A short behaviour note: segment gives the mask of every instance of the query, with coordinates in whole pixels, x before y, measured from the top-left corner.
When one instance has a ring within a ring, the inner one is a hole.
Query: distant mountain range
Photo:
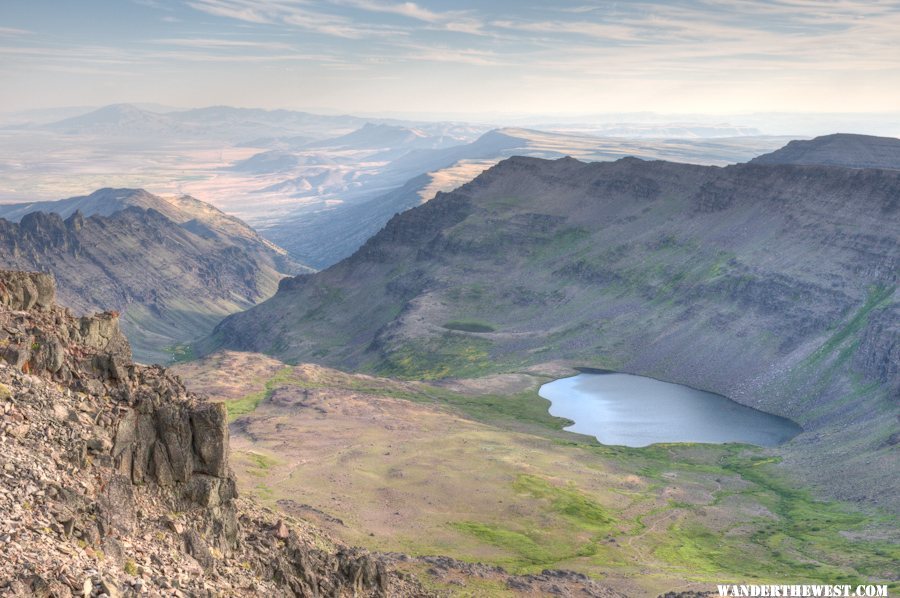
[[[144,137],[176,136],[184,139],[201,138],[242,141],[267,135],[282,136],[287,134],[323,137],[333,135],[336,130],[351,131],[364,125],[368,120],[351,116],[331,116],[284,110],[245,109],[222,106],[161,113],[136,107],[130,104],[115,104],[84,114],[37,126],[42,129],[65,134],[116,137]]]
[[[174,136],[184,140],[193,139],[223,140],[246,145],[250,142],[274,148],[286,145],[294,147],[318,142],[356,145],[361,144],[376,148],[391,147],[408,137],[407,142],[414,142],[418,136],[432,140],[422,143],[421,147],[468,140],[485,129],[459,123],[421,123],[391,119],[369,119],[348,115],[324,115],[298,111],[253,109],[219,106],[185,110],[156,111],[131,104],[114,104],[61,120],[30,125],[22,122],[18,125],[68,135],[96,137],[150,139],[167,136]]]
[[[881,496],[898,495],[897,454],[887,440],[896,426],[900,354],[900,171],[753,163],[722,168],[627,158],[605,163],[513,157],[494,166],[464,186],[396,216],[352,256],[321,272],[286,280],[272,299],[223,321],[200,347],[205,352],[221,347],[264,352],[292,362],[307,361],[410,378],[438,378],[506,371],[556,360],[647,375],[711,390],[800,422],[806,431],[792,443],[788,461],[815,483],[830,483],[833,495],[863,499],[873,479]]]
[[[176,346],[208,333],[223,316],[248,307],[273,294],[282,275],[303,271],[285,252],[259,236],[243,222],[188,196],[163,198],[135,189],[103,189],[89,195],[57,201],[0,206],[0,262],[4,267],[53,272],[62,302],[80,311],[115,310],[123,313],[123,324],[139,361],[164,362],[171,359]]]
[[[362,128],[342,136],[311,143],[307,147],[311,148],[322,147],[341,149],[366,150],[396,150],[400,151],[412,149],[435,149],[464,143],[465,140],[446,136],[433,136],[419,129],[394,125],[366,123]]]
[[[598,137],[582,134],[565,134],[523,129],[508,128],[489,131],[470,143],[435,149],[412,149],[393,159],[375,175],[365,179],[351,178],[348,165],[331,168],[332,177],[327,183],[315,185],[306,177],[293,178],[279,186],[267,187],[264,191],[288,192],[297,197],[323,196],[336,191],[343,201],[334,205],[305,206],[262,229],[263,234],[292,253],[296,258],[317,268],[326,267],[351,254],[368,238],[373,235],[395,214],[414,207],[431,198],[436,191],[447,191],[466,182],[499,161],[514,155],[556,158],[569,155],[586,160],[608,160],[630,155],[645,158],[661,158],[684,162],[724,164],[745,161],[781,145],[788,140],[779,138],[744,138],[740,140],[718,139],[628,140]],[[237,167],[263,172],[268,164],[288,164],[290,154],[266,152],[241,163]]]

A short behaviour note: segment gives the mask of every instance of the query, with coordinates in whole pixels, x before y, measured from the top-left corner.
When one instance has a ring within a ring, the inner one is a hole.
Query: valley
[[[895,366],[898,247],[895,224],[900,180],[896,172],[812,166],[746,164],[721,168],[627,159],[602,163],[516,157],[504,161],[457,190],[397,216],[351,257],[328,269],[282,283],[277,295],[249,311],[226,318],[197,349],[200,355],[222,348],[267,353],[289,363],[307,362],[409,380],[435,380],[511,372],[554,360],[652,377],[724,395],[745,405],[794,420],[805,430],[785,447],[784,461],[795,474],[830,497],[897,508],[897,479],[897,454],[891,442],[897,419]]]
[[[242,496],[340,542],[365,548],[430,591],[482,597],[588,590],[602,596],[660,595],[670,591],[703,591],[718,582],[883,582],[897,589],[896,467],[895,435],[897,246],[893,224],[900,178],[895,170],[805,164],[865,140],[830,136],[734,165],[784,141],[776,138],[696,140],[605,140],[588,135],[517,129],[490,130],[470,141],[430,136],[395,124],[367,125],[319,142],[297,134],[232,143],[249,152],[197,176],[198,184],[221,184],[248,215],[265,214],[260,234],[239,219],[188,195],[159,196],[137,189],[103,189],[86,196],[0,205],[10,267],[53,270],[63,300],[79,310],[118,309],[138,359],[171,362],[190,390],[226,405],[233,467]],[[566,431],[574,422],[553,415],[540,387],[597,367],[701,388],[696,393],[786,427],[770,442],[714,444],[648,441],[633,447]],[[358,163],[386,137],[402,147],[379,162]],[[882,142],[868,156],[893,166],[893,145]],[[299,254],[325,269],[317,271],[293,259]]]
[[[463,2],[459,0],[155,0],[54,2],[0,2],[0,598],[690,598],[900,595],[900,5],[897,0]]]
[[[892,579],[891,567],[898,557],[896,530],[888,513],[843,503],[821,502],[804,491],[793,490],[795,483],[780,463],[779,450],[740,445],[660,444],[641,449],[599,445],[593,438],[561,431],[568,422],[547,414],[549,403],[536,395],[539,384],[574,372],[563,364],[543,364],[512,374],[437,383],[407,382],[342,372],[309,364],[290,366],[257,354],[226,352],[175,368],[191,387],[229,405],[235,468],[243,490],[276,509],[313,521],[346,541],[376,550],[421,555],[442,555],[501,566],[519,574],[559,568],[584,572],[625,595],[657,595],[669,590],[704,589],[717,580],[770,581]],[[510,588],[497,584],[452,586],[453,576],[434,571],[431,583],[460,595],[508,595]]]

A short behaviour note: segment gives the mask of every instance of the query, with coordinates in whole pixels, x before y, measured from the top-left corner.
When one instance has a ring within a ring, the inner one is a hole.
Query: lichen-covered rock
[[[44,273],[9,271],[0,271],[0,304],[11,310],[29,310],[33,308],[46,309],[54,304],[55,298],[55,282],[52,275]]]

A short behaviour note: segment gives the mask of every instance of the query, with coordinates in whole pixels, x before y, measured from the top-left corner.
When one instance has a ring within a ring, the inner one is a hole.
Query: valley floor
[[[642,449],[604,446],[587,437],[561,431],[566,422],[547,414],[547,402],[536,394],[541,383],[573,373],[565,364],[549,364],[510,374],[439,384],[400,381],[345,373],[313,365],[288,366],[257,354],[223,352],[175,368],[193,389],[227,403],[232,421],[232,460],[243,491],[291,515],[318,523],[345,541],[377,551],[448,557],[500,566],[514,573],[536,573],[548,568],[580,571],[627,595],[653,596],[670,590],[707,589],[722,582],[834,583],[881,582],[900,590],[896,567],[900,554],[896,519],[885,513],[815,500],[778,466],[780,449],[766,450],[740,445],[656,445]],[[504,595],[511,590],[488,574],[461,582],[439,567],[416,571],[437,588],[459,595]]]

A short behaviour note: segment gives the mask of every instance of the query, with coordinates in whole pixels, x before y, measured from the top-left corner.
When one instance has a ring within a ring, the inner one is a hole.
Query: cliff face
[[[785,458],[839,497],[860,498],[863,479],[900,490],[889,472],[898,459],[883,447],[896,425],[896,383],[896,312],[900,266],[900,172],[818,166],[747,164],[722,168],[626,159],[608,163],[510,158],[463,187],[395,217],[351,257],[322,272],[285,281],[272,299],[223,321],[201,349],[224,347],[269,353],[294,362],[307,361],[410,378],[478,375],[561,359],[571,363],[648,375],[721,393],[743,403],[795,419],[807,430],[785,449]]]
[[[894,392],[896,396],[900,397],[900,305],[895,303],[882,309],[875,311],[868,317],[866,325],[862,332],[859,345],[854,355],[854,366],[869,379],[878,381],[886,385]]]
[[[116,310],[122,313],[122,324],[134,347],[136,359],[148,363],[170,361],[172,347],[208,333],[221,317],[251,306],[273,294],[281,277],[298,269],[279,249],[264,241],[245,224],[189,197],[164,199],[138,190],[105,190],[85,197],[25,206],[0,206],[0,212],[17,221],[0,220],[0,266],[45,271],[55,274],[62,300],[79,311]],[[33,211],[37,206],[48,211]]]
[[[0,564],[0,579],[7,592],[22,596],[129,595],[178,591],[190,595],[406,595],[418,592],[417,586],[389,571],[385,562],[361,551],[337,546],[300,522],[275,520],[272,513],[238,497],[233,475],[228,465],[228,433],[224,405],[205,402],[184,389],[182,382],[159,367],[144,367],[131,362],[129,345],[119,330],[115,313],[77,318],[54,302],[54,280],[48,275],[0,271],[0,339],[3,361],[0,365],[0,469],[0,537],[6,555]]]

